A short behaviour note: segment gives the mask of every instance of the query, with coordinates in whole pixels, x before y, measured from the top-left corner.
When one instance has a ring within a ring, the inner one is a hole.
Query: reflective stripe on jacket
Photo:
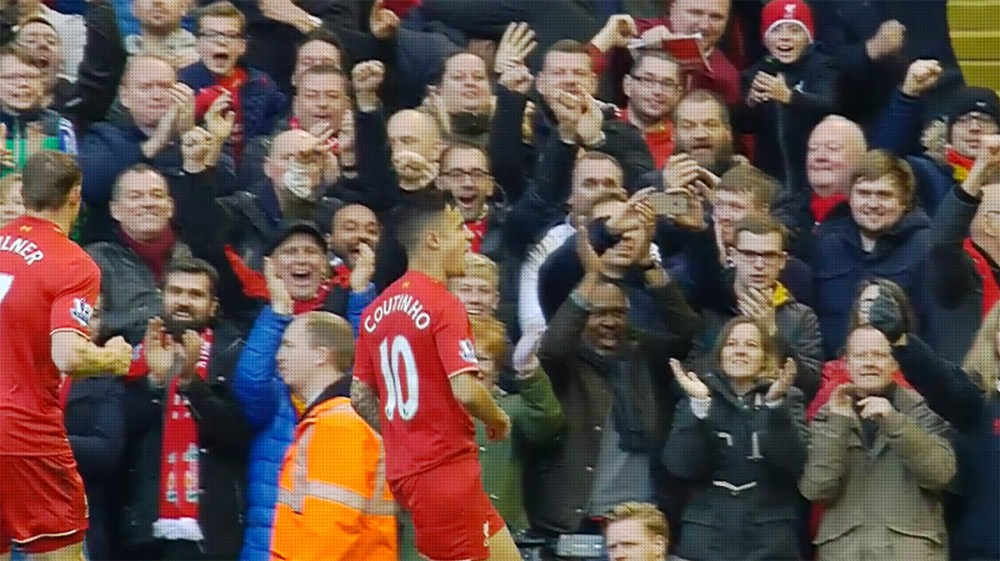
[[[385,455],[381,437],[367,425],[351,406],[349,398],[337,397],[313,407],[297,427],[295,439],[285,457],[279,479],[279,489],[271,547],[271,560],[318,561],[358,560],[375,561],[394,561],[398,560],[397,527],[394,502],[385,478]]]

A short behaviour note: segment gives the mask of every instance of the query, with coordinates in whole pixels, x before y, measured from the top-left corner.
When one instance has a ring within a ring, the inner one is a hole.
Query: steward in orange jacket
[[[385,455],[381,437],[355,412],[339,383],[330,386],[307,410],[296,429],[295,439],[285,457],[279,479],[279,490],[271,547],[271,561],[398,561],[397,526],[394,501],[385,479]]]

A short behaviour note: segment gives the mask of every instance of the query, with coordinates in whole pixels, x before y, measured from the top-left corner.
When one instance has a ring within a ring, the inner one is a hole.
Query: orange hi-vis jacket
[[[399,555],[394,501],[385,479],[385,455],[381,437],[353,409],[348,397],[336,397],[311,408],[297,426],[295,438],[284,459],[279,478],[279,492],[271,544],[271,561],[397,561]]]

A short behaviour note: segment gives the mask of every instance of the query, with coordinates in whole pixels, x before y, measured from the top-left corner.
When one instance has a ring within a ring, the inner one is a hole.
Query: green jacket
[[[555,440],[561,433],[565,424],[562,408],[552,388],[551,380],[540,366],[532,375],[519,379],[519,394],[507,394],[498,389],[495,392],[499,406],[508,414],[512,422],[512,433],[510,438],[495,442],[488,441],[484,425],[476,423],[476,434],[484,488],[499,513],[505,520],[512,533],[529,527],[522,494],[522,450],[526,447],[542,447]]]

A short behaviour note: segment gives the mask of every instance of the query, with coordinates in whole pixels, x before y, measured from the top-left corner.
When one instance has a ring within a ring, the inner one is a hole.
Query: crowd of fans
[[[464,274],[448,281],[470,318],[483,384],[514,423],[511,439],[494,442],[478,427],[483,485],[527,557],[578,558],[605,531],[610,559],[704,561],[796,560],[1000,560],[1000,103],[994,91],[965,85],[949,40],[945,0],[530,0],[51,0],[17,0],[13,18],[5,11],[0,54],[0,223],[23,214],[20,173],[31,153],[49,149],[75,154],[83,173],[84,214],[73,235],[102,269],[102,291],[93,329],[103,341],[120,335],[137,348],[129,375],[65,382],[61,392],[68,434],[89,496],[88,556],[99,560],[417,559],[407,514],[386,491],[378,436],[355,416],[342,414],[334,425],[315,422],[318,412],[345,413],[347,400],[315,401],[329,385],[348,397],[351,349],[331,348],[339,332],[363,330],[362,311],[407,268],[397,214],[430,189],[451,199],[470,235]],[[326,507],[308,507],[293,489],[307,477],[329,495]],[[659,46],[696,34],[702,57],[679,59]],[[296,471],[310,453],[328,458],[329,474]],[[335,494],[338,469],[357,481]]]

